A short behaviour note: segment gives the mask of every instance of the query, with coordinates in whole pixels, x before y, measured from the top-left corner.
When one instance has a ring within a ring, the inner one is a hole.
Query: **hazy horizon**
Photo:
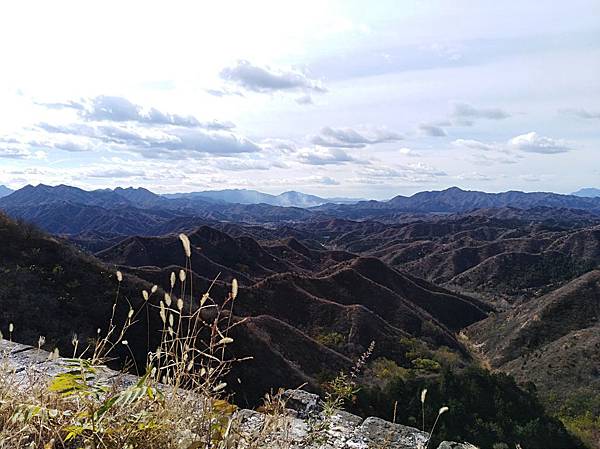
[[[244,188],[274,194],[292,190],[325,197],[353,197],[378,199],[452,187],[490,192],[513,190],[571,193],[585,187],[600,187],[600,3],[590,0],[568,2],[412,1],[395,1],[247,2],[143,4],[108,2],[97,4],[20,2],[0,4],[0,54],[4,67],[0,75],[0,182],[15,190],[27,184],[66,184],[88,189],[136,186],[163,193]]]
[[[465,191],[474,191],[493,194],[506,192],[510,190],[526,193],[553,193],[563,195],[572,195],[582,190],[600,190],[593,187],[579,189],[576,191],[564,193],[549,190],[545,191],[535,190],[530,191],[510,189],[506,190],[490,191],[475,189],[464,188],[457,186],[451,186],[441,189],[423,189],[408,193],[402,194],[394,194],[390,196],[377,198],[373,197],[328,196],[309,193],[305,191],[292,189],[276,191],[270,191],[258,189],[238,188],[222,189],[216,188],[212,189],[169,192],[159,192],[147,187],[127,185],[119,185],[112,187],[81,187],[73,185],[61,183],[51,184],[38,183],[36,184],[27,184],[11,190],[16,191],[28,186],[36,187],[42,185],[53,187],[64,186],[79,188],[86,191],[103,190],[114,190],[118,188],[127,189],[137,189],[141,188],[146,189],[156,194],[161,195],[186,194],[200,192],[244,191],[250,191],[277,196],[292,192],[317,196],[326,199],[336,199],[365,200],[375,200],[382,201],[389,200],[400,195],[409,197],[418,193],[429,191],[440,191],[454,188],[458,188]],[[0,187],[5,186],[0,183]]]

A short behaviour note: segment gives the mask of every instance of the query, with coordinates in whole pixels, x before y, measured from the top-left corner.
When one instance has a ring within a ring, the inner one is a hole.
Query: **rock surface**
[[[473,445],[469,443],[461,443],[445,441],[441,443],[438,447],[438,449],[478,449]]]
[[[341,410],[337,410],[328,416],[324,413],[320,396],[301,390],[286,390],[282,396],[287,412],[282,416],[275,417],[252,410],[242,409],[237,411],[234,416],[235,428],[240,440],[240,448],[253,447],[301,449],[418,449],[425,448],[429,437],[427,433],[414,428],[389,422],[376,417],[369,417],[365,419]],[[67,369],[65,359],[51,357],[50,353],[40,349],[0,339],[0,362],[9,364],[16,374],[23,373],[23,383],[32,382],[31,371],[42,376],[52,376]],[[136,377],[105,368],[100,374],[107,382],[130,384],[136,381]],[[469,443],[442,442],[437,449],[477,449]],[[182,440],[189,438],[193,439],[193,435],[183,436]]]

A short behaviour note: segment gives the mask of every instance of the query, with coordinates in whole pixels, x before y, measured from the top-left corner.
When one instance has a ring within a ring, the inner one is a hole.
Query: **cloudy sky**
[[[249,188],[274,193],[292,189],[320,195],[381,198],[452,186],[495,192],[509,189],[571,192],[582,187],[600,187],[600,2],[596,0],[542,0],[525,2],[521,0],[259,1],[180,2],[126,1],[52,1],[0,3],[0,183],[16,189],[26,184],[69,184],[87,188],[142,186],[160,192],[234,188]]]

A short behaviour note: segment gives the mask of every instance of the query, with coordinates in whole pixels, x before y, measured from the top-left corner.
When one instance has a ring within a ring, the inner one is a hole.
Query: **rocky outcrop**
[[[375,448],[398,449],[421,449],[426,447],[429,434],[414,428],[389,422],[376,417],[362,418],[339,409],[331,413],[325,413],[320,396],[301,390],[286,390],[280,399],[286,408],[286,412],[275,416],[248,409],[238,410],[233,417],[235,430],[239,437],[239,449],[250,448],[329,449],[368,449]],[[33,377],[25,374],[30,370],[48,376],[53,376],[68,369],[64,359],[55,357],[50,353],[40,349],[0,339],[0,362],[8,365],[15,374],[23,374],[21,378],[24,385]],[[122,385],[128,385],[136,382],[138,377],[103,368],[98,371],[104,382]],[[475,447],[466,443],[443,442],[438,449],[474,449]],[[193,443],[195,435],[183,430],[180,440],[185,448],[188,442]]]
[[[477,448],[469,443],[464,443],[450,442],[446,441],[441,443],[438,447],[438,449],[477,449]]]

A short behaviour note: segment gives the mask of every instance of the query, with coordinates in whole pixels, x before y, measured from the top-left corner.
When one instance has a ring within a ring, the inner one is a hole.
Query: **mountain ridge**
[[[586,197],[600,197],[600,189],[598,188],[583,188],[573,193],[571,194],[575,196]]]
[[[4,185],[0,185],[0,198],[6,196],[11,195],[9,194],[13,193],[13,190],[9,188]]]
[[[169,199],[179,198],[201,198],[219,202],[246,204],[258,204],[262,203],[275,206],[298,207],[312,207],[328,203],[354,203],[359,201],[358,199],[344,198],[323,198],[318,196],[296,191],[287,191],[277,195],[269,194],[254,190],[244,189],[226,189],[222,190],[210,190],[194,192],[167,194],[160,195]]]

